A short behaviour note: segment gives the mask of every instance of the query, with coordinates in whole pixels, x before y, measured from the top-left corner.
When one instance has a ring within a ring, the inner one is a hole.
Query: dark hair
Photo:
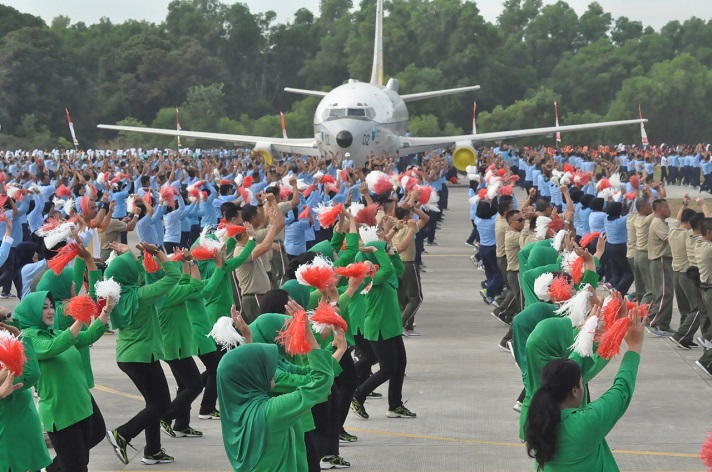
[[[691,221],[692,217],[696,215],[698,213],[693,210],[689,208],[687,208],[682,211],[680,218],[680,222],[683,223],[688,223]]]
[[[234,218],[238,216],[238,209],[236,205],[232,202],[226,202],[221,205],[220,209],[222,214],[223,214],[223,218],[229,221]]]
[[[520,212],[519,210],[509,210],[511,211],[507,212],[506,217],[507,222],[510,223],[517,213],[521,213]]]
[[[689,222],[692,230],[699,230],[701,222],[704,218],[704,213],[700,212],[696,212],[691,218],[690,216]]]
[[[700,230],[703,237],[708,233],[706,232],[712,231],[712,218],[703,218],[700,223]]]
[[[231,193],[232,191],[232,184],[221,184],[219,190],[220,195],[227,195]]]
[[[597,197],[592,199],[589,205],[589,208],[593,211],[603,211],[605,204],[605,200],[602,198]]]
[[[535,211],[539,212],[543,212],[547,209],[551,207],[551,205],[550,201],[543,197],[539,197],[536,202],[535,207]]]
[[[241,214],[243,222],[249,222],[255,217],[258,215],[258,209],[256,206],[248,204],[244,206],[241,210]]]
[[[411,212],[409,209],[405,209],[401,207],[397,207],[395,211],[395,217],[400,220],[401,220],[407,217]]]
[[[610,202],[604,211],[608,214],[608,220],[613,221],[621,216],[623,210],[623,206],[621,202]]]
[[[541,386],[533,395],[529,408],[524,428],[524,432],[528,455],[536,460],[538,465],[537,470],[542,470],[547,463],[552,461],[556,453],[557,434],[561,418],[560,404],[565,400],[573,388],[581,386],[581,369],[575,361],[563,358],[550,360],[542,369],[541,378]]]
[[[146,187],[150,185],[150,176],[146,175],[141,177],[140,182],[142,187]]]
[[[513,205],[513,200],[506,200],[500,199],[498,206],[498,213],[502,216],[506,215],[506,213],[512,209]]]
[[[272,289],[265,293],[260,306],[261,314],[268,313],[273,313],[286,314],[286,310],[285,306],[289,300],[289,294],[286,290],[280,289]]]
[[[572,201],[574,203],[579,203],[581,198],[584,194],[582,190],[578,188],[575,187],[571,189],[569,193]]]
[[[594,198],[594,196],[590,194],[583,194],[585,195],[581,196],[579,201],[584,209],[590,208],[589,207],[591,202]]]
[[[653,211],[657,211],[662,206],[668,202],[664,199],[657,199],[653,201]]]
[[[309,263],[316,257],[317,253],[307,251],[291,259],[288,266],[287,275],[288,279],[296,279],[295,271],[303,264]]]

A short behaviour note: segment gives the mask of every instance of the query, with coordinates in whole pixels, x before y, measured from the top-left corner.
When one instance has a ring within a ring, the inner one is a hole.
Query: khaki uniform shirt
[[[696,249],[696,259],[700,273],[700,281],[704,284],[712,284],[712,242],[701,239]]]
[[[696,256],[697,246],[702,243],[703,239],[701,235],[695,235],[691,233],[689,237],[686,241],[686,245],[687,257],[691,268],[692,267],[698,267],[697,262]]]
[[[635,227],[636,243],[635,247],[636,251],[648,251],[648,247],[649,227],[655,215],[651,214],[647,216],[638,215],[635,219],[634,226]]]
[[[668,240],[672,253],[672,269],[677,272],[686,272],[690,265],[687,255],[687,251],[686,244],[691,234],[691,230],[679,228],[679,221],[675,221],[672,225],[669,233]]]
[[[626,256],[628,258],[634,258],[636,251],[636,242],[635,221],[639,215],[635,214],[629,214],[626,222],[626,226],[628,238],[626,243],[627,247]]]
[[[509,225],[506,220],[506,216],[499,215],[495,220],[495,227],[496,249],[496,257],[500,258],[502,257],[506,257],[505,246],[505,232],[509,229]]]
[[[648,247],[648,259],[651,260],[657,259],[663,257],[672,257],[672,251],[670,245],[667,240],[670,232],[668,225],[665,221],[659,218],[653,218],[649,228]]]
[[[520,240],[520,233],[509,228],[505,234],[505,249],[507,261],[507,270],[513,272],[519,271],[519,262],[518,255],[521,249]]]
[[[271,283],[261,257],[255,260],[248,258],[243,264],[238,267],[235,271],[241,291],[243,295],[258,294],[263,294],[271,289]],[[245,247],[238,244],[235,248],[233,257],[238,256]]]
[[[413,242],[403,251],[398,251],[402,262],[414,262],[416,254],[416,248],[413,235]],[[404,241],[408,234],[408,226],[404,225],[401,229],[397,231],[393,237],[391,242],[393,246],[398,246]]]

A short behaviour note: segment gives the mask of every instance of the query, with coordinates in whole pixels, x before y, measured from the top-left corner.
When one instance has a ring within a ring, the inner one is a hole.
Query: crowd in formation
[[[688,350],[699,348],[701,356],[696,364],[703,376],[712,378],[712,215],[703,197],[693,198],[686,192],[677,215],[673,215],[666,199],[666,183],[685,185],[691,190],[709,190],[712,171],[709,150],[700,145],[691,147],[666,147],[650,150],[627,147],[588,149],[512,149],[505,146],[483,152],[478,166],[468,166],[470,216],[474,229],[465,244],[476,247],[471,261],[486,273],[480,293],[485,303],[493,307],[492,316],[509,327],[498,347],[512,353],[522,374],[523,388],[513,408],[520,414],[520,437],[541,470],[619,470],[604,438],[629,405],[633,392],[644,331],[655,337],[667,337],[677,348]],[[626,352],[612,388],[592,403],[587,384],[613,356]],[[513,193],[524,191],[526,199],[520,207]],[[675,300],[679,311],[679,324],[672,313]]]
[[[357,167],[349,154],[329,158],[291,157],[276,161],[245,151],[131,151],[9,152],[0,157],[0,232],[5,233],[0,250],[0,297],[21,300],[13,312],[0,306],[1,432],[17,440],[0,444],[0,464],[9,464],[9,470],[87,471],[90,451],[105,438],[125,465],[133,439],[145,433],[142,463],[150,465],[175,461],[162,446],[161,433],[173,437],[201,437],[190,406],[202,393],[197,418],[221,421],[226,452],[234,470],[301,471],[350,467],[339,451],[339,443],[358,441],[343,429],[348,411],[368,420],[365,400],[382,398],[376,387],[389,382],[384,413],[391,418],[416,418],[401,399],[407,359],[403,337],[416,337],[415,316],[422,302],[421,259],[426,244],[433,244],[447,201],[446,179],[453,174],[448,154],[432,153],[415,161],[373,155]],[[116,334],[116,362],[144,398],[146,406],[120,424],[107,424],[91,394],[94,383],[89,348],[105,334]],[[173,399],[160,362],[167,363],[179,387]],[[57,456],[51,460],[46,442]],[[40,398],[36,409],[32,391]]]

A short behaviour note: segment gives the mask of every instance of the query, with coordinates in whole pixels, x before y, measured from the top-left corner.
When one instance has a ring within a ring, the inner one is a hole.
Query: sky
[[[102,17],[107,17],[114,23],[121,23],[128,19],[145,20],[158,23],[165,19],[167,7],[171,0],[10,0],[0,0],[0,3],[11,6],[22,12],[40,16],[49,24],[53,18],[59,15],[69,16],[73,23],[82,21],[88,24],[96,23]],[[712,17],[712,0],[598,0],[604,10],[611,13],[614,17],[625,16],[633,20],[637,20],[658,29],[671,20],[683,21],[695,15],[709,21]],[[295,11],[301,8],[308,8],[318,15],[319,0],[241,0],[247,4],[252,12],[276,11],[278,22],[286,22],[291,20]],[[484,18],[489,21],[494,22],[501,11],[503,0],[479,0],[477,4]],[[593,0],[568,0],[567,3],[575,9],[579,15],[585,11],[587,6]],[[555,3],[555,0],[544,0],[544,4]],[[354,5],[359,5],[360,0],[353,0]],[[234,3],[229,0],[222,0],[226,3]]]

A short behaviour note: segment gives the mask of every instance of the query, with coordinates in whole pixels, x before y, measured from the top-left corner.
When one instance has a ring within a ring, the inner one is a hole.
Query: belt
[[[712,289],[712,284],[705,284],[701,283],[700,286],[701,289],[704,290],[708,290]]]

